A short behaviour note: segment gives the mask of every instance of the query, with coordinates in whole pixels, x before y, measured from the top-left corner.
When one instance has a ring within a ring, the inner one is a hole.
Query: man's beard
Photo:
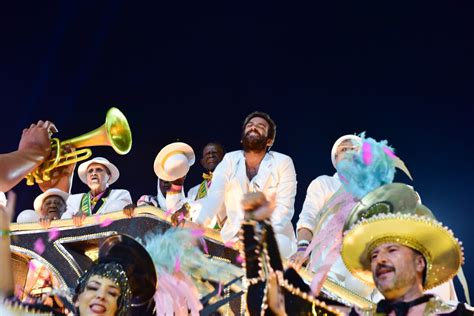
[[[266,150],[267,146],[268,137],[263,136],[256,132],[259,135],[253,135],[251,136],[249,135],[251,131],[250,131],[246,133],[248,134],[242,135],[241,139],[244,151],[249,152],[249,151],[256,152],[261,152]]]

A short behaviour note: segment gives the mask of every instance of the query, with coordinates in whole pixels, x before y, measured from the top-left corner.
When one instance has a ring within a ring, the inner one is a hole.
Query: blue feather
[[[360,135],[362,144],[367,143],[370,145],[372,160],[370,164],[365,164],[364,161],[362,151],[352,152],[346,153],[345,159],[341,160],[336,166],[337,171],[341,179],[344,189],[355,197],[360,199],[368,193],[381,186],[387,184],[392,183],[395,175],[395,162],[393,158],[387,155],[383,148],[389,147],[393,152],[395,150],[388,146],[386,140],[378,142],[372,138],[365,138],[365,132]]]

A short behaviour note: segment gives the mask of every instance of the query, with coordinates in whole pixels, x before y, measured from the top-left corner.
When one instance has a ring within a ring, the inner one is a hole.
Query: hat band
[[[172,156],[179,154],[185,155],[186,156],[184,151],[180,151],[177,150],[173,151],[172,151],[167,154],[163,159],[161,163],[162,168],[164,171],[165,167],[164,166],[167,160]]]

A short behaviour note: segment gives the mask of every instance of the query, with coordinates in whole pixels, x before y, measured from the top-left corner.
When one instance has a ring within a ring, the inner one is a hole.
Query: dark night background
[[[4,120],[0,128],[3,136],[2,153],[15,150],[23,128],[40,119],[53,120],[59,129],[58,137],[65,139],[81,134],[102,125],[108,108],[115,105],[127,115],[133,134],[133,149],[127,156],[117,156],[110,147],[94,147],[94,155],[104,155],[119,167],[122,176],[113,187],[129,189],[135,201],[141,194],[156,193],[156,177],[151,166],[160,148],[177,139],[191,144],[199,157],[205,143],[214,139],[222,143],[228,151],[239,149],[241,123],[246,115],[256,109],[270,113],[278,125],[277,139],[273,149],[293,157],[298,177],[296,215],[301,208],[307,186],[317,175],[334,173],[330,160],[330,150],[334,141],[343,134],[365,131],[375,139],[387,139],[407,165],[414,177],[413,184],[427,206],[464,241],[467,279],[474,280],[474,239],[471,232],[474,217],[471,210],[473,169],[474,47],[473,3],[450,1],[443,4],[411,4],[401,8],[393,5],[349,3],[311,5],[263,3],[248,5],[238,2],[213,4],[176,2],[104,1],[38,1],[30,3],[1,4],[0,102]],[[20,199],[16,211],[32,207],[33,198],[41,191],[36,187],[27,187],[23,181],[16,189]],[[187,188],[198,183],[201,170],[196,164],[187,179]],[[86,189],[76,176],[73,188],[75,194]],[[404,182],[410,181],[403,174],[395,179]]]

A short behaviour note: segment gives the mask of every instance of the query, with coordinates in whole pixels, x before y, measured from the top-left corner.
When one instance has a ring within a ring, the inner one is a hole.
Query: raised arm
[[[49,155],[51,151],[50,138],[50,132],[57,132],[56,128],[53,123],[46,121],[47,122],[40,121],[36,124],[32,124],[29,128],[24,129],[19,143],[18,150],[13,152],[0,155],[0,191],[8,191],[21,181],[25,176],[39,166]]]

